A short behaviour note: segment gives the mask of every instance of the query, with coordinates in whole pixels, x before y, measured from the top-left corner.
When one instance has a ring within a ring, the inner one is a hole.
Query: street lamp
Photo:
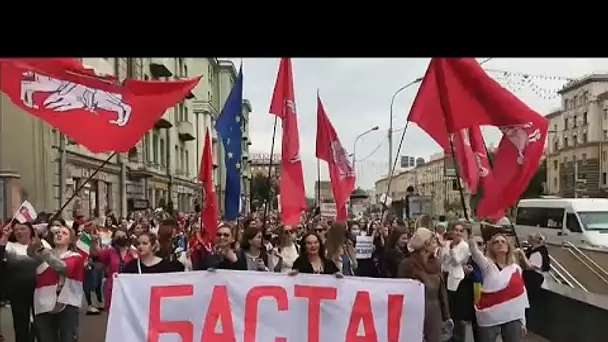
[[[393,108],[395,100],[398,94],[413,85],[420,83],[424,78],[420,77],[398,89],[393,95],[391,100],[390,109],[389,127],[388,132],[389,154],[388,177],[390,177],[392,173],[393,155],[393,142],[392,138],[393,126]]]
[[[361,137],[379,129],[379,126],[375,126],[371,128],[358,135],[355,139],[353,147],[352,159],[353,169],[357,170],[356,169],[356,145],[358,141]]]

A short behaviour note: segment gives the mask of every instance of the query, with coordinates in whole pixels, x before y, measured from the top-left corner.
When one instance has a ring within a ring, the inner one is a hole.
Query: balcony
[[[137,181],[138,180],[145,178],[149,178],[154,176],[154,174],[153,170],[149,167],[143,164],[139,163],[135,163],[129,162],[128,164],[127,173],[127,177],[131,180]]]
[[[194,112],[197,113],[206,113],[214,115],[218,113],[218,110],[214,107],[212,103],[208,101],[198,100],[193,100],[192,103],[192,107]]]
[[[168,66],[169,64],[168,60],[165,58],[151,58],[150,61],[150,71],[153,77],[157,78],[164,77],[171,77],[173,74],[170,70]]]
[[[185,141],[191,141],[196,139],[194,128],[193,124],[187,121],[182,121],[178,123],[178,135],[180,140]]]

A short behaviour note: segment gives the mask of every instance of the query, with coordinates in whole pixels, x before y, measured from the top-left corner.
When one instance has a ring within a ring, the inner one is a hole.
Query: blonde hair
[[[507,251],[505,261],[506,265],[517,264],[518,262],[516,258],[514,253],[514,249],[511,242],[506,235],[500,233],[494,235],[488,242],[487,250],[486,255],[489,259],[495,262],[496,260],[496,256],[494,252],[493,253],[494,242],[496,238],[501,237],[507,242]]]

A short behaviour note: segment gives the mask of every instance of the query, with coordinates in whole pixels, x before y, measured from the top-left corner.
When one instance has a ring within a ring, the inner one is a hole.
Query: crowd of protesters
[[[413,279],[424,283],[426,291],[424,334],[426,342],[465,341],[467,325],[471,324],[475,341],[494,342],[500,334],[504,342],[520,342],[526,332],[525,310],[515,313],[511,320],[492,325],[485,324],[484,313],[474,308],[483,282],[498,276],[504,268],[512,267],[533,272],[542,277],[526,276],[539,286],[548,267],[548,259],[540,236],[531,237],[532,247],[527,253],[514,248],[506,235],[499,233],[492,236],[486,244],[480,236],[473,236],[469,222],[458,220],[448,223],[444,216],[435,220],[425,217],[406,222],[387,213],[382,218],[363,216],[344,223],[327,220],[318,215],[304,213],[300,224],[291,227],[281,224],[277,213],[261,214],[248,214],[235,223],[223,222],[219,224],[212,239],[201,229],[197,214],[177,213],[174,217],[158,209],[120,219],[109,211],[102,224],[78,218],[73,223],[57,219],[50,220],[48,215],[39,215],[35,222],[20,223],[14,220],[3,227],[0,239],[0,259],[2,263],[1,292],[11,308],[16,342],[77,342],[81,302],[86,301],[86,314],[95,315],[110,309],[114,273],[160,273],[190,271],[214,271],[218,269],[263,272],[279,272],[296,277],[300,273],[332,275],[339,278],[354,276]],[[374,249],[371,258],[358,259],[356,251],[357,236],[373,236]],[[37,271],[43,263],[56,275],[51,278],[52,291],[38,291],[42,275]],[[87,254],[78,253],[75,243],[83,233],[90,237],[91,243]],[[80,269],[84,271],[84,282],[78,290],[69,285],[70,274]]]

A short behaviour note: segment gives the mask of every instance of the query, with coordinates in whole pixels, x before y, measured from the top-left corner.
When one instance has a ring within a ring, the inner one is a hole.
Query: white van
[[[576,245],[583,244],[600,247],[608,247],[608,199],[602,198],[544,198],[540,199],[523,199],[518,203],[515,227],[519,239],[527,239],[528,235],[534,232],[539,232],[544,235],[549,242],[562,242],[569,241]]]

